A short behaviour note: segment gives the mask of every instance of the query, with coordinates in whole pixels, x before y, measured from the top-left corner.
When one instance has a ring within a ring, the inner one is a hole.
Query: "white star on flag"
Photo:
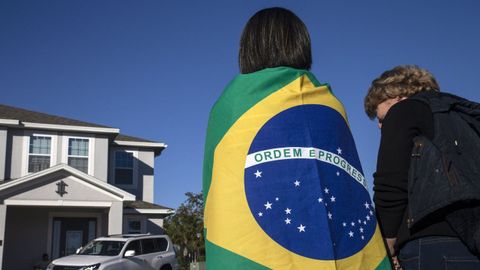
[[[267,208],[265,209],[272,209],[272,203],[271,203],[267,201],[267,203],[263,205]]]
[[[344,222],[342,223],[343,227],[346,227],[347,224]]]
[[[361,226],[360,229],[359,229],[362,234],[364,230]]]
[[[369,209],[370,206],[368,202],[367,202],[363,205],[365,205],[366,209]]]
[[[361,239],[364,240],[364,236],[362,234]]]
[[[329,193],[329,189],[327,188],[325,188],[324,191],[327,195]]]
[[[294,184],[296,187],[300,186],[300,181],[296,180],[294,183]]]
[[[342,154],[342,150],[339,146],[337,149],[337,152],[340,156]]]
[[[262,211],[261,213],[260,211],[258,214],[259,217],[262,217],[263,215]]]
[[[348,233],[350,237],[353,237],[354,233],[351,231]]]
[[[355,226],[355,222],[351,222],[351,226]]]
[[[323,198],[318,198],[318,202],[323,202]]]
[[[291,220],[288,218],[286,219],[285,220],[286,225],[287,224],[291,224]]]
[[[337,170],[336,175],[339,176],[340,174],[339,170],[338,172]]]
[[[328,213],[328,218],[331,219],[332,219],[332,215],[329,211]]]
[[[279,201],[279,198],[277,197],[274,199],[277,201]]]
[[[287,208],[285,210],[286,214],[291,214],[291,209]]]
[[[371,213],[369,214],[373,216],[373,211],[368,212]]]
[[[366,218],[369,222],[370,220],[370,216],[367,215]]]
[[[256,177],[257,178],[262,177],[262,172],[258,170],[254,173]]]
[[[301,226],[297,227],[299,230],[299,232],[305,232],[305,229],[307,227],[301,224],[299,225]]]
[[[330,198],[331,202],[335,202],[335,199],[337,199],[333,196]]]

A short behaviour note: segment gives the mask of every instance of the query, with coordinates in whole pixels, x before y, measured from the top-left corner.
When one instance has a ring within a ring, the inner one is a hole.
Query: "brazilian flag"
[[[207,270],[292,269],[390,269],[390,265],[381,236],[356,149],[343,106],[332,93],[328,85],[321,85],[309,71],[278,67],[238,76],[229,84],[213,107],[209,119],[205,151],[203,183],[205,206],[206,262]]]

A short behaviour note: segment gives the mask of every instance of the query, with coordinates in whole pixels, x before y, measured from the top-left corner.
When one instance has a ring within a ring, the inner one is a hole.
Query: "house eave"
[[[176,212],[172,209],[124,209],[124,213],[127,214],[152,214],[170,215],[175,213]]]
[[[47,124],[43,123],[25,122],[21,122],[21,126],[25,128],[34,129],[56,130],[69,131],[90,132],[95,133],[118,134],[120,131],[120,129],[116,128],[99,127],[81,126],[69,125]]]
[[[0,125],[13,126],[18,126],[20,123],[20,121],[15,119],[4,119],[0,118]]]
[[[146,142],[128,141],[123,141],[115,140],[114,143],[121,146],[126,146],[141,147],[160,148],[167,148],[168,145],[164,144],[165,143],[150,142]]]

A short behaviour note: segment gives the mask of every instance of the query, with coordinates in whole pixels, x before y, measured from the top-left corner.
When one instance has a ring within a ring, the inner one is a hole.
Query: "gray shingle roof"
[[[0,118],[7,119],[15,119],[24,122],[30,122],[47,124],[64,125],[80,126],[91,127],[98,127],[111,128],[111,127],[95,124],[63,117],[32,111],[15,107],[0,104]]]
[[[124,141],[141,142],[151,142],[155,143],[155,141],[153,141],[136,137],[131,136],[123,134],[120,134],[116,136],[115,140],[120,141]]]
[[[45,124],[64,125],[74,126],[91,127],[112,128],[112,127],[86,122],[64,117],[38,112],[10,106],[6,105],[0,104],[0,119],[11,119],[18,120],[22,122],[28,122]],[[144,139],[123,134],[118,134],[115,139],[120,141],[143,142],[156,142],[150,140]]]
[[[136,209],[157,209],[174,210],[171,208],[167,207],[151,203],[137,200],[138,201],[128,201],[124,202],[124,204],[125,208]]]

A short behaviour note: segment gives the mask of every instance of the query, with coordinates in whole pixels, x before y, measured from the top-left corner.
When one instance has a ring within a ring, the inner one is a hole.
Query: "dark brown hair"
[[[241,73],[250,73],[267,68],[282,66],[287,66],[295,68],[309,70],[312,62],[310,37],[307,29],[303,22],[292,12],[283,8],[274,7],[265,9],[259,11],[250,18],[245,27],[242,34],[240,43],[239,60],[240,69]]]

